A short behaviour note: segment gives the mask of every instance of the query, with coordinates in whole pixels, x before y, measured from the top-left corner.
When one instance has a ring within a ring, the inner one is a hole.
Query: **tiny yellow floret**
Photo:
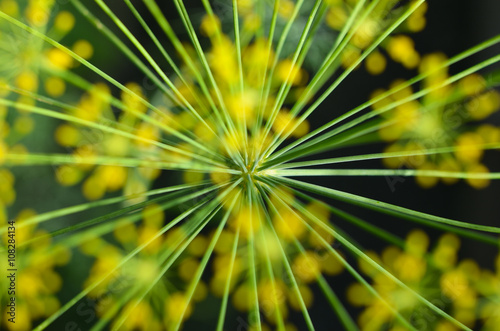
[[[73,49],[72,47],[73,52],[74,52],[82,58],[87,60],[91,58],[94,52],[94,49],[92,45],[89,41],[85,40],[77,40],[73,45]]]

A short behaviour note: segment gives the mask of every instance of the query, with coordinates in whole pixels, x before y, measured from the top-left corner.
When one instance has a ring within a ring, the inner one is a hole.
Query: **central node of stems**
[[[242,167],[241,171],[241,175],[243,180],[242,184],[246,187],[251,187],[255,185],[256,178],[254,177],[259,174],[257,170],[254,166],[253,162],[249,162],[246,166]]]

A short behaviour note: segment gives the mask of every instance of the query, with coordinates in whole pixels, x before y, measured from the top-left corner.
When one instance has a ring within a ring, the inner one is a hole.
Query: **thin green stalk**
[[[472,179],[500,179],[500,173],[497,172],[487,173],[451,171],[431,170],[407,169],[293,169],[289,170],[271,170],[267,171],[268,175],[278,176],[282,177],[329,176],[390,176],[413,177],[417,176],[428,177],[449,178]]]
[[[332,206],[317,199],[309,195],[297,190],[292,187],[292,192],[296,195],[305,199],[308,201],[318,203],[322,206],[326,208],[335,215],[348,222],[367,232],[376,236],[390,243],[399,247],[404,247],[405,243],[402,239],[387,231],[373,224],[351,214]]]
[[[242,48],[241,41],[239,24],[238,7],[237,0],[232,0],[233,14],[234,38],[235,39],[236,55],[238,66],[239,88],[239,92],[242,97],[245,90],[243,74],[242,55]],[[244,134],[245,158],[245,164],[248,164],[249,157],[248,152],[248,137],[246,115],[246,110],[243,106],[243,121],[238,122],[240,124],[238,129]]]
[[[132,312],[135,308],[145,297],[165,274],[174,261],[182,254],[193,238],[197,236],[204,227],[212,218],[216,212],[213,204],[209,204],[202,208],[196,215],[181,226],[184,229],[186,236],[191,237],[181,246],[183,239],[179,237],[175,241],[171,246],[165,248],[164,252],[158,260],[157,262],[161,265],[162,264],[175,253],[173,258],[171,258],[169,263],[158,273],[156,278],[153,282],[148,282],[146,288],[139,294],[138,292],[144,287],[143,283],[138,282],[125,294],[125,298],[119,301],[114,303],[112,307],[107,311],[105,315],[101,317],[98,323],[93,326],[92,331],[102,330],[119,311],[124,304],[134,298],[135,304],[129,307]],[[123,315],[114,325],[112,330],[119,330],[129,315]],[[195,217],[200,214],[207,215],[205,219],[202,217]],[[202,220],[204,220],[204,225],[199,226]],[[207,202],[211,200],[207,197],[207,198],[203,200]]]
[[[195,99],[196,103],[201,109],[202,113],[207,113],[208,109],[205,107],[205,103],[201,101],[199,95],[192,89],[190,84],[188,84],[185,78],[178,67],[163,46],[142,16],[132,3],[131,0],[124,0],[129,8],[141,25],[168,63],[173,70],[177,77],[179,78]]]
[[[10,153],[5,156],[5,161],[4,165],[9,166],[22,166],[45,165],[61,165],[65,164],[78,165],[107,165],[133,168],[138,167],[154,168],[164,170],[185,170],[202,172],[206,173],[211,172],[237,175],[241,174],[241,171],[223,167],[213,166],[209,166],[191,161],[185,162],[167,162],[159,160],[155,160],[141,159],[126,157],[96,156],[88,157],[75,155],[61,154],[12,154]]]
[[[195,217],[189,220],[183,228],[187,227],[186,233],[189,237],[182,243],[183,239],[179,238],[172,244],[172,247],[168,247],[160,259],[162,263],[166,261],[165,265],[161,269],[156,276],[143,290],[140,294],[136,293],[136,303],[131,307],[132,311],[153,289],[164,276],[173,264],[187,248],[189,244],[193,241],[218,212],[223,207],[220,205],[214,205],[213,203],[207,205],[205,208],[201,209],[198,215],[203,214],[199,217]],[[112,331],[116,331],[120,330],[123,324],[129,316],[125,315],[117,321],[112,330]],[[140,285],[136,290],[141,290]]]
[[[163,130],[172,135],[186,142],[190,145],[195,147],[209,154],[215,159],[223,162],[227,161],[218,152],[207,146],[196,141],[197,137],[189,130],[184,127],[182,123],[177,123],[180,127],[176,129],[170,128],[168,126],[156,121],[151,117],[141,113],[136,112],[135,110],[125,105],[123,102],[109,94],[98,91],[93,91],[101,100],[105,101],[127,113],[130,113],[139,118],[156,126],[163,127]],[[69,71],[50,71],[51,75],[56,76],[75,86],[87,91],[88,91],[94,86],[92,84],[81,77]],[[58,106],[62,109],[69,111],[74,110],[78,110],[78,108],[71,105],[61,103],[52,99],[48,99],[50,104]],[[124,125],[113,120],[113,124],[118,128],[120,128]],[[172,144],[165,139],[160,139],[161,142]],[[37,96],[38,99],[46,100],[46,97]],[[155,113],[165,114],[159,110],[154,110]],[[136,128],[131,128],[127,126],[128,131],[132,131]],[[217,135],[216,139],[220,139]]]
[[[251,327],[256,327],[258,331],[262,331],[258,290],[257,277],[255,255],[256,248],[255,247],[254,228],[254,224],[255,220],[260,221],[259,216],[253,214],[254,209],[253,205],[254,201],[253,187],[249,184],[251,179],[248,179],[247,188],[248,193],[249,217],[249,231],[247,249],[248,253],[249,273],[249,281],[251,285],[252,306],[249,312],[249,324],[256,323]],[[252,322],[251,316],[251,312],[255,316],[256,320]]]
[[[384,212],[393,212],[402,216],[406,216],[424,221],[429,224],[436,223],[444,224],[471,230],[493,233],[500,233],[500,227],[487,226],[458,221],[421,212],[372,199],[336,190],[313,184],[306,183],[299,181],[286,178],[275,178],[280,182],[285,183],[297,188],[302,189],[328,197],[377,210]]]
[[[252,131],[253,136],[257,135],[259,130],[262,126],[265,109],[268,100],[264,98],[264,94],[267,93],[267,87],[268,73],[267,66],[271,60],[271,56],[273,49],[273,43],[277,20],[280,0],[275,0],[274,2],[273,11],[268,34],[266,58],[266,65],[263,71],[262,80],[259,91],[259,99],[257,115]],[[274,70],[270,72],[271,78],[275,69],[271,69]]]
[[[274,61],[269,69],[269,73],[265,77],[265,82],[264,95],[260,97],[263,102],[260,111],[261,114],[264,114],[264,110],[267,106],[268,101],[271,88],[272,79],[281,55],[282,50],[293,24],[294,24],[297,17],[304,2],[304,0],[298,0],[294,7],[294,11],[293,11],[291,16],[288,20],[284,27],[276,47],[274,57]],[[276,1],[275,4],[272,23],[276,23],[274,15],[277,15],[277,11],[279,8],[279,1]],[[273,40],[272,35],[269,41],[269,49],[271,50]],[[274,34],[275,25],[271,25],[271,30]],[[258,124],[261,126],[262,122]]]
[[[176,97],[180,99],[186,108],[202,123],[215,135],[216,135],[212,128],[201,116],[189,103],[179,91],[173,83],[159,66],[149,53],[136,38],[125,25],[111,10],[102,0],[95,0],[101,8],[113,21],[119,28],[129,39],[147,60],[157,73],[174,93],[175,93]]]
[[[280,302],[274,302],[274,300],[280,300],[280,298],[277,298],[278,292],[276,288],[276,282],[272,264],[270,257],[268,244],[267,240],[264,236],[263,228],[261,227],[259,230],[260,237],[264,247],[265,262],[267,273],[271,282],[272,292],[272,309],[274,309],[276,313],[276,320],[277,330],[281,331],[285,331],[285,324],[280,307]],[[259,207],[265,208],[265,205],[261,202]],[[281,303],[285,303],[283,299]]]
[[[231,253],[231,259],[229,265],[229,271],[227,277],[226,284],[225,282],[224,292],[221,305],[217,324],[216,331],[223,331],[228,302],[231,285],[232,276],[236,257],[239,240],[240,237],[241,223],[239,223],[236,231],[235,238],[233,242]]]
[[[194,188],[199,186],[202,187],[210,183],[209,180],[195,184],[185,184],[158,189],[147,191],[146,192],[120,196],[96,201],[89,202],[73,206],[50,211],[45,213],[39,214],[25,220],[16,226],[18,228],[22,228],[30,225],[34,225],[61,217],[89,210],[90,209],[123,202],[137,198],[149,197],[150,196]],[[7,226],[0,228],[0,234],[7,232]]]

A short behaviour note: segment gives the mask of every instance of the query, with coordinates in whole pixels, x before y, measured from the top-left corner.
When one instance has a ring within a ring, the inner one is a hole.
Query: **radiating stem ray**
[[[179,0],[174,0],[174,3],[177,9],[191,40],[200,60],[203,67],[214,90],[219,104],[222,109],[222,114],[226,124],[229,129],[229,132],[234,134],[236,132],[236,128],[234,123],[227,109],[219,87],[215,79],[211,69],[208,63],[207,58],[202,48],[196,33],[183,2]]]
[[[306,199],[308,201],[317,203],[322,206],[328,209],[333,214],[363,230],[380,238],[391,244],[395,245],[399,247],[404,247],[404,240],[393,234],[392,233],[358,217],[355,216],[344,211],[331,205],[316,199],[311,196],[307,194],[292,188],[292,192],[299,197]]]
[[[135,112],[135,110],[127,106],[120,100],[108,94],[94,90],[92,93],[100,98],[105,102],[109,102],[113,106],[127,113],[130,113],[143,120],[161,128],[166,132],[171,134],[192,146],[204,151],[216,159],[225,160],[216,151],[207,146],[196,141],[196,136],[189,130],[185,128],[183,124],[178,122],[176,123],[177,129],[170,128],[166,125],[157,121],[145,114]],[[57,71],[51,70],[49,73],[62,79],[71,84],[88,92],[92,89],[94,85],[84,79],[80,76],[70,71]],[[67,110],[77,109],[79,108],[39,95],[36,98],[42,101],[59,107],[62,109]],[[163,118],[166,116],[160,109],[152,109],[156,114],[160,114]],[[113,123],[118,127],[123,127],[124,124],[117,122]],[[134,129],[127,126],[128,130]],[[161,141],[166,141],[166,139],[161,139]],[[169,121],[172,119],[166,117]]]
[[[316,154],[327,151],[332,151],[338,148],[355,145],[360,143],[365,144],[376,142],[380,142],[380,138],[377,132],[381,129],[394,125],[396,121],[394,120],[383,122],[379,118],[375,118],[365,123],[362,123],[351,129],[314,144],[310,142],[291,150],[285,155],[268,163],[266,163],[258,169],[262,170],[271,169],[276,166],[278,166],[287,161],[297,159],[302,157]]]
[[[332,63],[332,59],[337,49],[341,47],[341,44],[351,40],[353,34],[357,31],[359,27],[378,4],[380,2],[377,0],[372,2],[363,15],[358,19],[358,15],[361,11],[367,0],[359,0],[356,4],[349,16],[349,17],[339,33],[336,39],[333,47],[325,58],[323,62],[320,66],[320,68],[315,76],[321,78],[333,62]],[[359,20],[352,30],[352,28],[356,20]],[[328,77],[329,75],[325,75]]]
[[[90,209],[124,202],[128,200],[162,194],[185,190],[197,187],[202,187],[210,184],[210,181],[205,181],[194,184],[185,184],[152,190],[141,193],[139,193],[128,195],[124,195],[116,197],[89,202],[77,205],[59,209],[36,215],[23,221],[17,225],[17,228],[22,228],[26,226],[33,225],[61,217],[85,211]],[[0,228],[0,234],[7,232],[7,226]]]
[[[100,318],[99,322],[94,325],[91,331],[95,331],[102,330],[119,311],[123,305],[134,298],[135,304],[130,307],[131,312],[139,304],[165,274],[176,259],[182,254],[193,238],[197,236],[204,227],[212,218],[216,212],[212,203],[202,208],[197,215],[201,213],[208,216],[206,218],[200,217],[196,217],[196,215],[181,226],[187,238],[189,235],[189,239],[185,241],[183,245],[180,245],[184,239],[179,237],[172,243],[171,247],[165,247],[165,251],[156,262],[160,265],[164,263],[170,257],[170,261],[157,275],[155,279],[151,282],[149,282],[145,288],[143,283],[138,282],[125,294],[125,298],[119,301],[114,303],[112,307],[108,310],[105,315]],[[126,315],[122,315],[122,317],[116,321],[112,330],[119,330],[125,321],[130,316]],[[142,293],[137,293],[142,289],[143,289]],[[210,201],[210,199],[206,199],[205,201]]]
[[[368,116],[369,122],[363,124],[361,119],[355,119],[356,125],[354,126],[348,123],[323,135],[301,145],[289,150],[283,157],[286,155],[286,159],[296,158],[317,153],[328,150],[333,150],[333,148],[337,147],[342,143],[372,132],[401,123],[402,119],[398,120],[394,119],[390,120],[386,120],[379,124],[376,123],[381,120],[367,114],[360,117]],[[436,102],[426,107],[422,114],[428,114],[440,109],[448,105],[453,104],[463,98],[455,96],[439,102]],[[272,166],[264,166],[271,168],[278,166],[283,162],[283,158],[274,158],[271,162]],[[395,101],[385,106],[384,111],[400,105],[400,101]],[[345,136],[349,132],[354,132],[346,137],[348,138],[335,139],[335,135],[341,137],[342,132]],[[487,87],[491,87],[496,83],[491,82],[487,83]],[[437,88],[426,90],[426,93],[429,93],[437,89]],[[369,126],[372,121],[376,124],[372,126]],[[363,130],[364,126],[368,126],[368,129]],[[344,128],[348,125],[348,129]]]
[[[175,103],[182,104],[182,100],[181,100],[169,90],[165,82],[161,82],[159,78],[135,55],[127,45],[120,40],[116,34],[105,25],[90,11],[83,4],[80,0],[72,0],[71,2],[76,9],[101,33],[109,39],[126,57],[150,79],[154,82],[156,86],[161,90]]]
[[[350,29],[363,5],[364,5],[365,1],[359,1],[339,35],[329,53],[325,58],[318,71],[313,78],[308,84],[304,92],[293,106],[290,113],[294,116],[298,114],[308,101],[334,72],[336,68],[334,65],[335,62],[342,53],[357,30],[377,5],[381,1],[377,0],[374,0],[366,10],[356,25],[352,30]],[[281,136],[282,138],[283,129],[281,132],[273,137],[273,141],[263,154],[271,154],[275,148],[271,149],[272,145],[278,141]],[[279,144],[286,139],[286,136],[276,144]],[[348,36],[346,37],[348,32],[350,32]]]
[[[239,241],[240,239],[241,223],[242,222],[238,223],[236,232],[232,247],[231,254],[231,260],[230,260],[226,283],[225,282],[224,292],[220,309],[217,325],[216,331],[223,331],[228,302],[230,289],[231,287],[231,283],[235,262],[238,246]]]
[[[155,2],[150,0],[143,0],[148,9],[155,18],[157,23],[171,42],[176,50],[180,55],[181,59],[185,62],[193,75],[194,75],[209,103],[211,108],[219,120],[222,119],[221,115],[211,95],[208,90],[208,88],[199,70],[191,58],[191,57],[180,40],[179,40],[174,31],[163,14],[161,10]],[[223,127],[227,129],[224,125]]]
[[[319,275],[317,282],[330,304],[335,311],[339,317],[341,322],[347,331],[355,331],[360,330],[356,324],[353,319],[331,287],[328,282],[323,275]]]
[[[154,33],[138,11],[134,6],[130,0],[125,0],[125,2],[131,11],[144,29],[155,45],[159,50],[170,66],[174,71],[174,72],[195,99],[197,106],[201,107],[203,112],[208,112],[204,102],[201,101],[199,94],[194,91],[188,83],[178,67],[170,56],[165,49]],[[214,135],[219,138],[217,134]]]
[[[103,237],[107,235],[109,236],[117,227],[138,223],[143,217],[142,213],[139,211],[135,211],[125,217],[120,218],[96,225],[89,229],[84,230],[67,236],[63,236],[56,239],[55,244],[59,246],[69,249],[73,249],[77,250],[84,244],[88,242],[97,238]]]
[[[183,162],[169,162],[158,159],[158,160],[143,159],[128,157],[96,156],[85,157],[72,154],[36,154],[32,153],[26,154],[16,154],[10,153],[5,156],[5,166],[22,166],[45,165],[61,165],[65,164],[76,165],[107,165],[133,168],[138,167],[142,167],[166,170],[186,170],[205,173],[209,172],[222,173],[237,175],[241,174],[241,171],[217,166],[208,166],[204,164],[191,161]]]
[[[92,327],[89,331],[99,331],[106,327],[106,326],[111,320],[120,310],[124,305],[136,299],[134,297],[136,294],[138,289],[141,285],[141,283],[137,283],[129,289],[116,301],[112,303],[111,307],[107,307],[104,315],[100,316],[98,321]],[[126,319],[130,315],[126,315]],[[132,313],[134,311],[131,309]]]
[[[290,149],[279,158],[279,162],[276,161],[276,156],[273,156],[273,161],[263,166],[265,167],[273,164],[285,162],[289,157],[291,153],[297,152],[297,150],[305,150],[333,136],[359,125],[365,121],[371,119],[407,102],[416,100],[438,89],[451,84],[477,71],[500,61],[500,55],[497,55],[475,65],[455,75],[450,77],[443,82],[424,89],[398,101],[395,101],[388,105],[375,110],[373,110],[350,121],[333,130],[329,131],[297,148],[296,150]],[[353,111],[359,112],[362,108],[358,108],[341,116],[327,124],[330,127],[348,117],[354,115]],[[301,155],[307,155],[307,151],[306,153],[301,153]]]
[[[254,208],[254,189],[252,185],[247,185],[247,191],[249,211],[249,231],[247,247],[249,270],[249,281],[252,292],[250,295],[252,298],[252,304],[250,308],[248,316],[249,316],[248,320],[250,325],[257,328],[257,330],[262,331],[258,291],[257,276],[257,268],[255,258],[255,253],[256,249],[255,244],[254,228],[257,225],[253,223],[261,221],[258,215],[259,212],[256,205]],[[251,319],[253,313],[255,320]]]
[[[205,216],[196,218],[190,220],[187,226],[182,227],[189,227],[185,234],[189,237],[185,240],[179,238],[173,243],[171,248],[167,248],[160,260],[160,264],[166,263],[158,272],[155,278],[145,287],[141,293],[135,293],[135,299],[136,303],[132,306],[132,310],[142,301],[143,301],[147,294],[151,292],[161,279],[164,278],[166,273],[174,263],[186,249],[187,247],[192,241],[205,227],[213,218],[215,216],[222,206],[216,206],[210,204],[205,208],[199,211]],[[129,316],[124,315],[120,319],[119,318],[111,331],[118,331]],[[141,286],[137,286],[137,291],[141,290]]]
[[[316,14],[316,18],[313,22],[313,24],[310,29],[310,32],[306,39],[301,51],[294,65],[301,67],[312,45],[313,45],[314,37],[318,28],[319,28],[321,24],[327,9],[327,7],[323,4],[320,8],[318,13]],[[289,81],[290,77],[288,77],[286,81],[282,84],[276,100],[274,109],[276,110],[273,114],[272,118],[269,118],[267,124],[266,122],[266,127],[269,127],[269,130],[271,129],[272,125],[276,120],[277,115],[280,109],[282,108],[291,89],[293,84]],[[282,129],[278,132],[274,132],[272,136],[273,141],[278,139],[283,133],[284,129]],[[254,168],[257,166],[258,162],[255,162]],[[270,131],[266,131],[269,136]],[[260,149],[259,153],[263,151]],[[261,156],[257,159],[260,160]]]
[[[130,307],[131,312],[138,305],[151,290],[165,274],[173,263],[182,253],[195,236],[198,234],[211,219],[214,214],[214,205],[210,203],[202,209],[192,218],[182,225],[182,228],[187,228],[186,235],[191,238],[180,247],[183,240],[181,237],[175,240],[171,247],[167,247],[164,252],[157,261],[160,265],[175,253],[175,256],[166,267],[163,268],[162,272],[158,274],[155,281],[148,285],[148,286],[139,296],[138,293],[145,285],[139,282],[128,291],[119,301],[114,303],[112,307],[99,320],[91,329],[93,331],[102,330],[119,311],[123,305],[133,299],[135,300],[135,304]],[[119,329],[129,316],[124,314],[115,324],[113,330]],[[195,217],[201,213],[204,215],[212,213],[212,216],[206,218],[200,217]],[[209,196],[199,203],[207,203],[212,200]],[[162,205],[163,210],[168,205],[170,209],[171,204]],[[203,221],[204,223],[197,231],[196,228]]]
[[[197,141],[197,137],[190,130],[186,129],[182,123],[175,123],[179,127],[175,129],[155,120],[154,118],[145,114],[139,113],[124,104],[123,102],[116,98],[100,91],[92,91],[96,95],[100,97],[103,101],[108,102],[112,105],[125,112],[133,114],[143,120],[161,128],[168,133],[169,133],[196,148],[209,154],[215,159],[225,162],[225,158],[212,148]],[[72,84],[87,91],[89,91],[93,86],[92,84],[81,77],[69,71],[54,71],[52,74],[59,77]],[[60,105],[61,108],[66,110],[79,109],[75,107],[59,103],[55,103],[55,105]],[[123,124],[115,122],[116,127],[121,127]],[[164,115],[159,109],[155,109],[155,113],[160,113]],[[166,141],[168,140],[162,139],[161,141]],[[220,138],[216,136],[218,140]]]
[[[266,268],[268,274],[270,278],[273,292],[272,295],[272,300],[279,300],[278,296],[277,298],[278,293],[276,289],[276,285],[272,262],[271,262],[269,250],[268,239],[264,237],[264,231],[262,227],[259,231],[260,237],[264,247],[264,251]],[[267,208],[264,197],[262,195],[263,191],[261,187],[257,185],[257,188],[260,194],[255,196],[259,205],[262,209],[268,223],[272,222],[271,221],[271,217]],[[284,321],[279,304],[279,302],[272,302],[273,307],[276,311],[276,322],[278,330],[284,330],[285,328]]]
[[[305,89],[304,93],[300,96],[298,101],[293,106],[291,112],[292,116],[296,116],[314,93],[323,85],[326,80],[324,77],[330,77],[333,73],[335,68],[333,66],[334,62],[343,51],[361,23],[366,19],[373,9],[378,4],[379,0],[374,0],[359,21],[355,28],[354,28],[346,39],[345,37],[355,20],[365,1],[358,1],[353,11],[338,37],[329,53],[325,58],[318,71],[314,76]],[[282,130],[273,137],[273,143],[277,141],[279,137],[281,137],[283,130]],[[302,59],[298,63],[302,63],[307,51],[301,55]],[[289,85],[286,94],[290,88]],[[323,6],[323,10],[327,8]],[[312,38],[308,41],[311,42]],[[321,17],[324,15],[318,15]]]
[[[328,204],[318,200],[311,196],[302,192],[292,188],[292,192],[298,196],[310,201],[314,201],[327,208],[334,214],[354,225],[382,239],[391,244],[405,250],[406,243],[404,240],[385,230],[379,227],[361,219],[339,209]],[[475,240],[484,242],[498,247],[498,239],[494,237],[479,233],[469,231],[459,228],[458,229],[447,225],[444,225],[439,228],[447,232],[456,233],[462,236],[471,238]],[[429,258],[427,255],[426,258],[429,262]],[[334,223],[334,229],[336,226]]]
[[[25,90],[23,90],[7,84],[4,88],[17,94],[31,98],[48,106],[55,107],[70,113],[84,110],[76,106],[36,93]],[[114,119],[109,118],[108,114],[99,116],[99,123],[107,126],[116,128],[123,131],[132,133],[136,129],[128,124],[118,122]],[[105,93],[100,93],[95,90],[91,92],[93,86],[89,83],[84,85],[86,86],[78,85],[88,93],[94,93],[100,97],[105,102],[109,102],[111,105],[116,106],[126,112],[130,109],[127,107],[117,99],[115,99],[111,96],[104,97]],[[72,84],[75,82],[70,77],[74,78],[75,75],[66,71],[56,70],[45,70],[53,76],[58,77]],[[165,139],[158,140],[166,144],[171,144]]]
[[[239,88],[239,92],[242,98],[245,89],[244,82],[243,72],[242,57],[242,49],[239,24],[238,7],[237,0],[232,0],[233,14],[234,37],[235,41],[236,55],[238,66]],[[245,164],[248,164],[249,160],[248,149],[248,134],[247,129],[246,110],[243,106],[243,120],[238,122],[239,126],[238,129],[243,133],[244,139],[244,152]]]
[[[350,15],[335,41],[335,42],[314,76],[308,84],[304,93],[293,107],[291,111],[294,114],[298,114],[306,104],[308,99],[314,95],[333,74],[337,68],[336,64],[343,51],[344,51],[351,41],[355,34],[361,26],[368,18],[375,8],[380,4],[381,0],[374,0],[369,5],[362,13],[362,15],[358,18],[366,1],[362,0],[357,2]]]
[[[275,49],[274,59],[268,71],[268,74],[264,76],[264,93],[261,97],[262,103],[260,114],[264,114],[264,110],[268,102],[271,89],[271,82],[273,77],[280,58],[281,54],[289,33],[297,17],[304,2],[304,0],[298,0],[294,7],[292,14],[285,25],[282,32]],[[279,8],[279,1],[275,1],[275,5],[273,15],[273,20],[270,29],[269,50],[273,49],[272,48],[273,38],[275,26]],[[262,122],[258,124],[261,126]]]
[[[448,171],[436,170],[404,169],[291,169],[289,170],[270,170],[266,173],[269,175],[274,175],[282,177],[294,177],[317,176],[359,176],[363,177],[370,176],[391,176],[412,177],[419,176],[428,177],[449,178],[472,179],[500,179],[500,173],[496,172],[481,173],[475,172]]]
[[[322,205],[326,206],[331,212],[345,220],[381,238],[390,243],[399,247],[404,247],[404,241],[391,233],[381,228],[363,220],[330,205],[322,202],[318,202]],[[470,231],[466,229],[439,223],[431,223],[417,218],[413,219],[410,218],[410,220],[448,232],[454,233],[463,237],[466,237],[495,246],[498,246],[498,238],[480,232]],[[291,188],[296,195],[311,201],[315,200],[314,198],[294,188]],[[391,213],[394,215],[399,215],[395,213]]]
[[[220,43],[221,39],[222,32],[216,20],[216,16],[209,1],[210,0],[201,0],[206,11],[211,21],[211,22],[215,28],[215,35],[217,39],[218,43],[219,41]]]
[[[283,293],[277,291],[276,284],[276,279],[274,273],[272,263],[269,254],[269,249],[268,245],[267,238],[264,237],[262,227],[259,231],[261,241],[264,247],[265,263],[267,272],[271,283],[272,291],[272,298],[273,302],[271,302],[272,307],[270,308],[275,310],[276,316],[276,320],[277,330],[281,331],[285,331],[285,323],[281,312],[280,303],[284,303],[284,299],[278,297],[278,295]],[[265,208],[261,201],[260,206],[263,208]]]
[[[270,62],[273,49],[273,43],[280,2],[280,0],[275,0],[274,2],[273,11],[268,34],[266,58],[266,64],[262,74],[262,82],[260,88],[259,94],[259,98],[257,116],[253,126],[252,131],[253,136],[256,136],[258,134],[258,130],[262,127],[264,114],[268,96],[264,97],[267,93],[267,87],[268,73],[267,66]],[[268,75],[272,75],[274,71],[270,71]]]

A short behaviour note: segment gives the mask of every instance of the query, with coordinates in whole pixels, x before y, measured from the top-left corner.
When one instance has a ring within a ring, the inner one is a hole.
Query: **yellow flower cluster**
[[[14,28],[7,22],[3,20],[0,24],[0,42],[2,49],[2,60],[0,66],[1,78],[12,87],[24,91],[19,98],[20,103],[34,104],[34,100],[29,94],[38,92],[43,84],[43,90],[48,96],[58,97],[64,94],[66,90],[66,84],[59,72],[67,70],[75,65],[71,56],[57,48],[50,46],[32,34],[18,28]],[[55,0],[31,0],[25,1],[3,0],[0,3],[0,8],[4,13],[25,23],[36,31],[44,34],[57,41],[66,36],[73,28],[75,24],[75,17],[69,12],[60,10],[55,17],[51,18]],[[94,52],[90,43],[85,40],[77,40],[72,47],[72,51],[86,59],[90,58]]]
[[[367,18],[358,13],[358,19],[351,23],[349,23],[349,19],[354,14],[357,0],[327,0],[329,7],[326,17],[326,24],[331,28],[337,31],[342,31],[348,23],[352,24],[354,33],[348,46],[342,56],[342,66],[347,67],[354,63],[361,55],[364,50],[379,36],[380,32],[387,28],[390,21],[390,15],[396,14],[397,10],[388,11],[388,1],[382,1],[372,9]],[[373,75],[379,75],[386,69],[388,57],[397,62],[402,64],[405,68],[412,69],[417,67],[420,61],[420,54],[415,50],[413,40],[406,35],[402,34],[390,36],[381,45],[380,49],[376,50],[369,54],[365,61],[366,70]],[[423,30],[426,24],[425,14],[427,10],[427,3],[423,3],[417,10],[410,15],[398,32],[414,33]],[[395,6],[397,2],[391,2]]]
[[[361,330],[407,330],[396,317],[401,316],[418,329],[435,330],[460,330],[457,326],[429,309],[416,295],[420,295],[440,309],[471,329],[496,330],[498,326],[498,298],[500,294],[498,266],[499,256],[496,261],[496,274],[489,270],[482,270],[474,260],[468,259],[459,260],[460,241],[456,235],[447,233],[441,236],[435,246],[430,250],[430,238],[422,230],[414,230],[407,236],[404,247],[389,246],[379,254],[372,251],[367,252],[368,256],[380,264],[394,276],[407,285],[409,289],[403,288],[386,275],[375,269],[364,260],[360,260],[360,270],[372,280],[371,285],[380,296],[376,296],[360,283],[354,283],[347,289],[347,299],[352,305],[363,309],[358,319]]]
[[[22,138],[29,134],[34,125],[32,119],[27,115],[22,114],[16,118],[13,123],[7,117],[8,113],[6,108],[0,107],[0,225],[5,225],[8,220],[8,213],[7,208],[13,205],[16,200],[17,195],[15,189],[15,175],[10,169],[4,166],[9,153],[22,154],[27,153],[25,146],[21,142]],[[4,94],[3,86],[0,85],[0,95],[6,95]]]
[[[419,72],[425,76],[420,89],[429,92],[419,99],[411,98],[415,92],[411,86],[400,88],[404,81],[396,80],[391,84],[390,89],[398,89],[399,91],[373,105],[374,110],[382,110],[391,107],[384,115],[384,120],[379,131],[380,137],[385,141],[391,142],[384,152],[415,152],[419,155],[385,159],[384,163],[387,167],[394,168],[406,167],[429,171],[433,170],[472,173],[489,173],[488,169],[481,161],[485,150],[488,146],[500,142],[500,128],[487,124],[477,124],[475,128],[464,124],[483,120],[500,109],[500,95],[496,90],[488,89],[485,79],[476,73],[463,78],[453,85],[445,85],[444,82],[449,78],[445,56],[440,53],[424,56],[419,66]],[[440,178],[429,176],[417,176],[416,181],[423,188],[435,186]],[[477,188],[483,188],[489,184],[489,180],[480,178],[466,178],[468,185]],[[425,156],[423,152],[446,147],[453,148],[449,152],[436,154],[430,153]],[[459,178],[441,177],[442,181],[447,184],[455,183]],[[375,98],[386,91],[378,88],[371,97]]]
[[[130,218],[120,219],[113,230],[114,241],[92,236],[81,243],[80,248],[85,254],[95,258],[84,286],[94,286],[88,297],[96,303],[98,316],[104,320],[113,319],[113,325],[122,330],[168,330],[179,321],[189,317],[193,308],[193,303],[203,300],[207,294],[207,286],[201,281],[197,283],[192,302],[187,301],[186,290],[182,284],[190,281],[199,265],[199,259],[206,250],[207,240],[202,234],[198,236],[188,244],[180,258],[173,258],[172,255],[186,242],[187,236],[185,228],[181,226],[174,227],[164,234],[158,234],[165,225],[165,215],[161,205],[151,203],[139,214],[142,220],[138,225]],[[143,300],[131,300],[126,298],[139,297],[143,291],[154,285],[156,289]],[[133,256],[125,265],[122,260],[137,247],[145,247],[138,254]],[[164,275],[162,269],[163,264],[175,264]],[[119,313],[115,307],[124,300],[128,300]],[[162,280],[157,279],[160,275]]]
[[[11,99],[20,105],[34,106],[39,95],[54,97],[61,97],[66,92],[66,84],[59,74],[69,69],[74,65],[73,60],[69,55],[54,47],[50,47],[39,38],[24,30],[13,26],[5,20],[0,21],[0,47],[2,51],[0,55],[0,96],[5,99]],[[55,0],[30,0],[24,1],[0,0],[0,11],[26,24],[31,28],[56,40],[60,40],[72,30],[75,24],[75,17],[67,11],[60,11],[52,18]],[[26,110],[18,108],[14,112],[5,105],[0,105],[0,165],[4,162],[8,153],[20,155],[26,153],[26,149],[22,143],[22,139],[34,131],[36,121]],[[1,196],[0,213],[3,213],[4,206],[12,203],[14,194],[13,189],[14,176],[7,170],[2,168]],[[79,40],[74,43],[73,51],[86,58],[91,57],[93,50],[89,43],[84,40]]]
[[[76,161],[72,164],[60,166],[57,170],[57,180],[64,186],[76,185],[83,180],[82,190],[85,197],[89,200],[96,200],[102,198],[106,192],[114,192],[123,189],[125,194],[132,194],[146,191],[151,181],[160,175],[161,170],[144,167],[134,168],[114,164],[110,161],[104,164],[96,165],[96,158],[100,156],[109,156],[118,158],[135,157],[143,154],[143,159],[158,158],[159,151],[157,147],[151,144],[160,140],[160,133],[157,127],[147,122],[141,120],[126,110],[133,110],[137,113],[142,114],[146,113],[146,108],[139,100],[145,97],[140,86],[134,82],[126,85],[137,96],[122,95],[121,101],[126,111],[116,115],[113,110],[111,103],[111,92],[105,84],[99,83],[94,85],[81,99],[78,105],[73,109],[72,114],[79,119],[109,126],[109,123],[113,123],[113,128],[126,128],[136,137],[131,145],[129,138],[107,131],[103,131],[72,123],[63,123],[55,130],[55,139],[58,144],[71,150]]]
[[[16,305],[16,323],[8,323],[6,303],[3,299],[9,299],[7,295],[1,297],[2,307],[1,312],[3,317],[2,322],[6,330],[30,330],[37,322],[50,316],[60,308],[60,302],[56,295],[61,289],[63,280],[55,269],[68,263],[70,256],[70,250],[62,245],[53,243],[46,230],[38,229],[36,225],[23,223],[37,215],[30,209],[24,209],[12,220],[15,227],[15,257],[14,262],[16,271],[14,281],[16,285],[12,287],[15,291]],[[2,276],[0,284],[7,294],[7,289],[11,287],[11,279]],[[3,247],[8,247],[9,233],[4,233],[1,239]],[[7,255],[8,251],[4,250],[0,254],[3,261],[8,261]],[[7,220],[0,220],[0,227],[7,226]]]

